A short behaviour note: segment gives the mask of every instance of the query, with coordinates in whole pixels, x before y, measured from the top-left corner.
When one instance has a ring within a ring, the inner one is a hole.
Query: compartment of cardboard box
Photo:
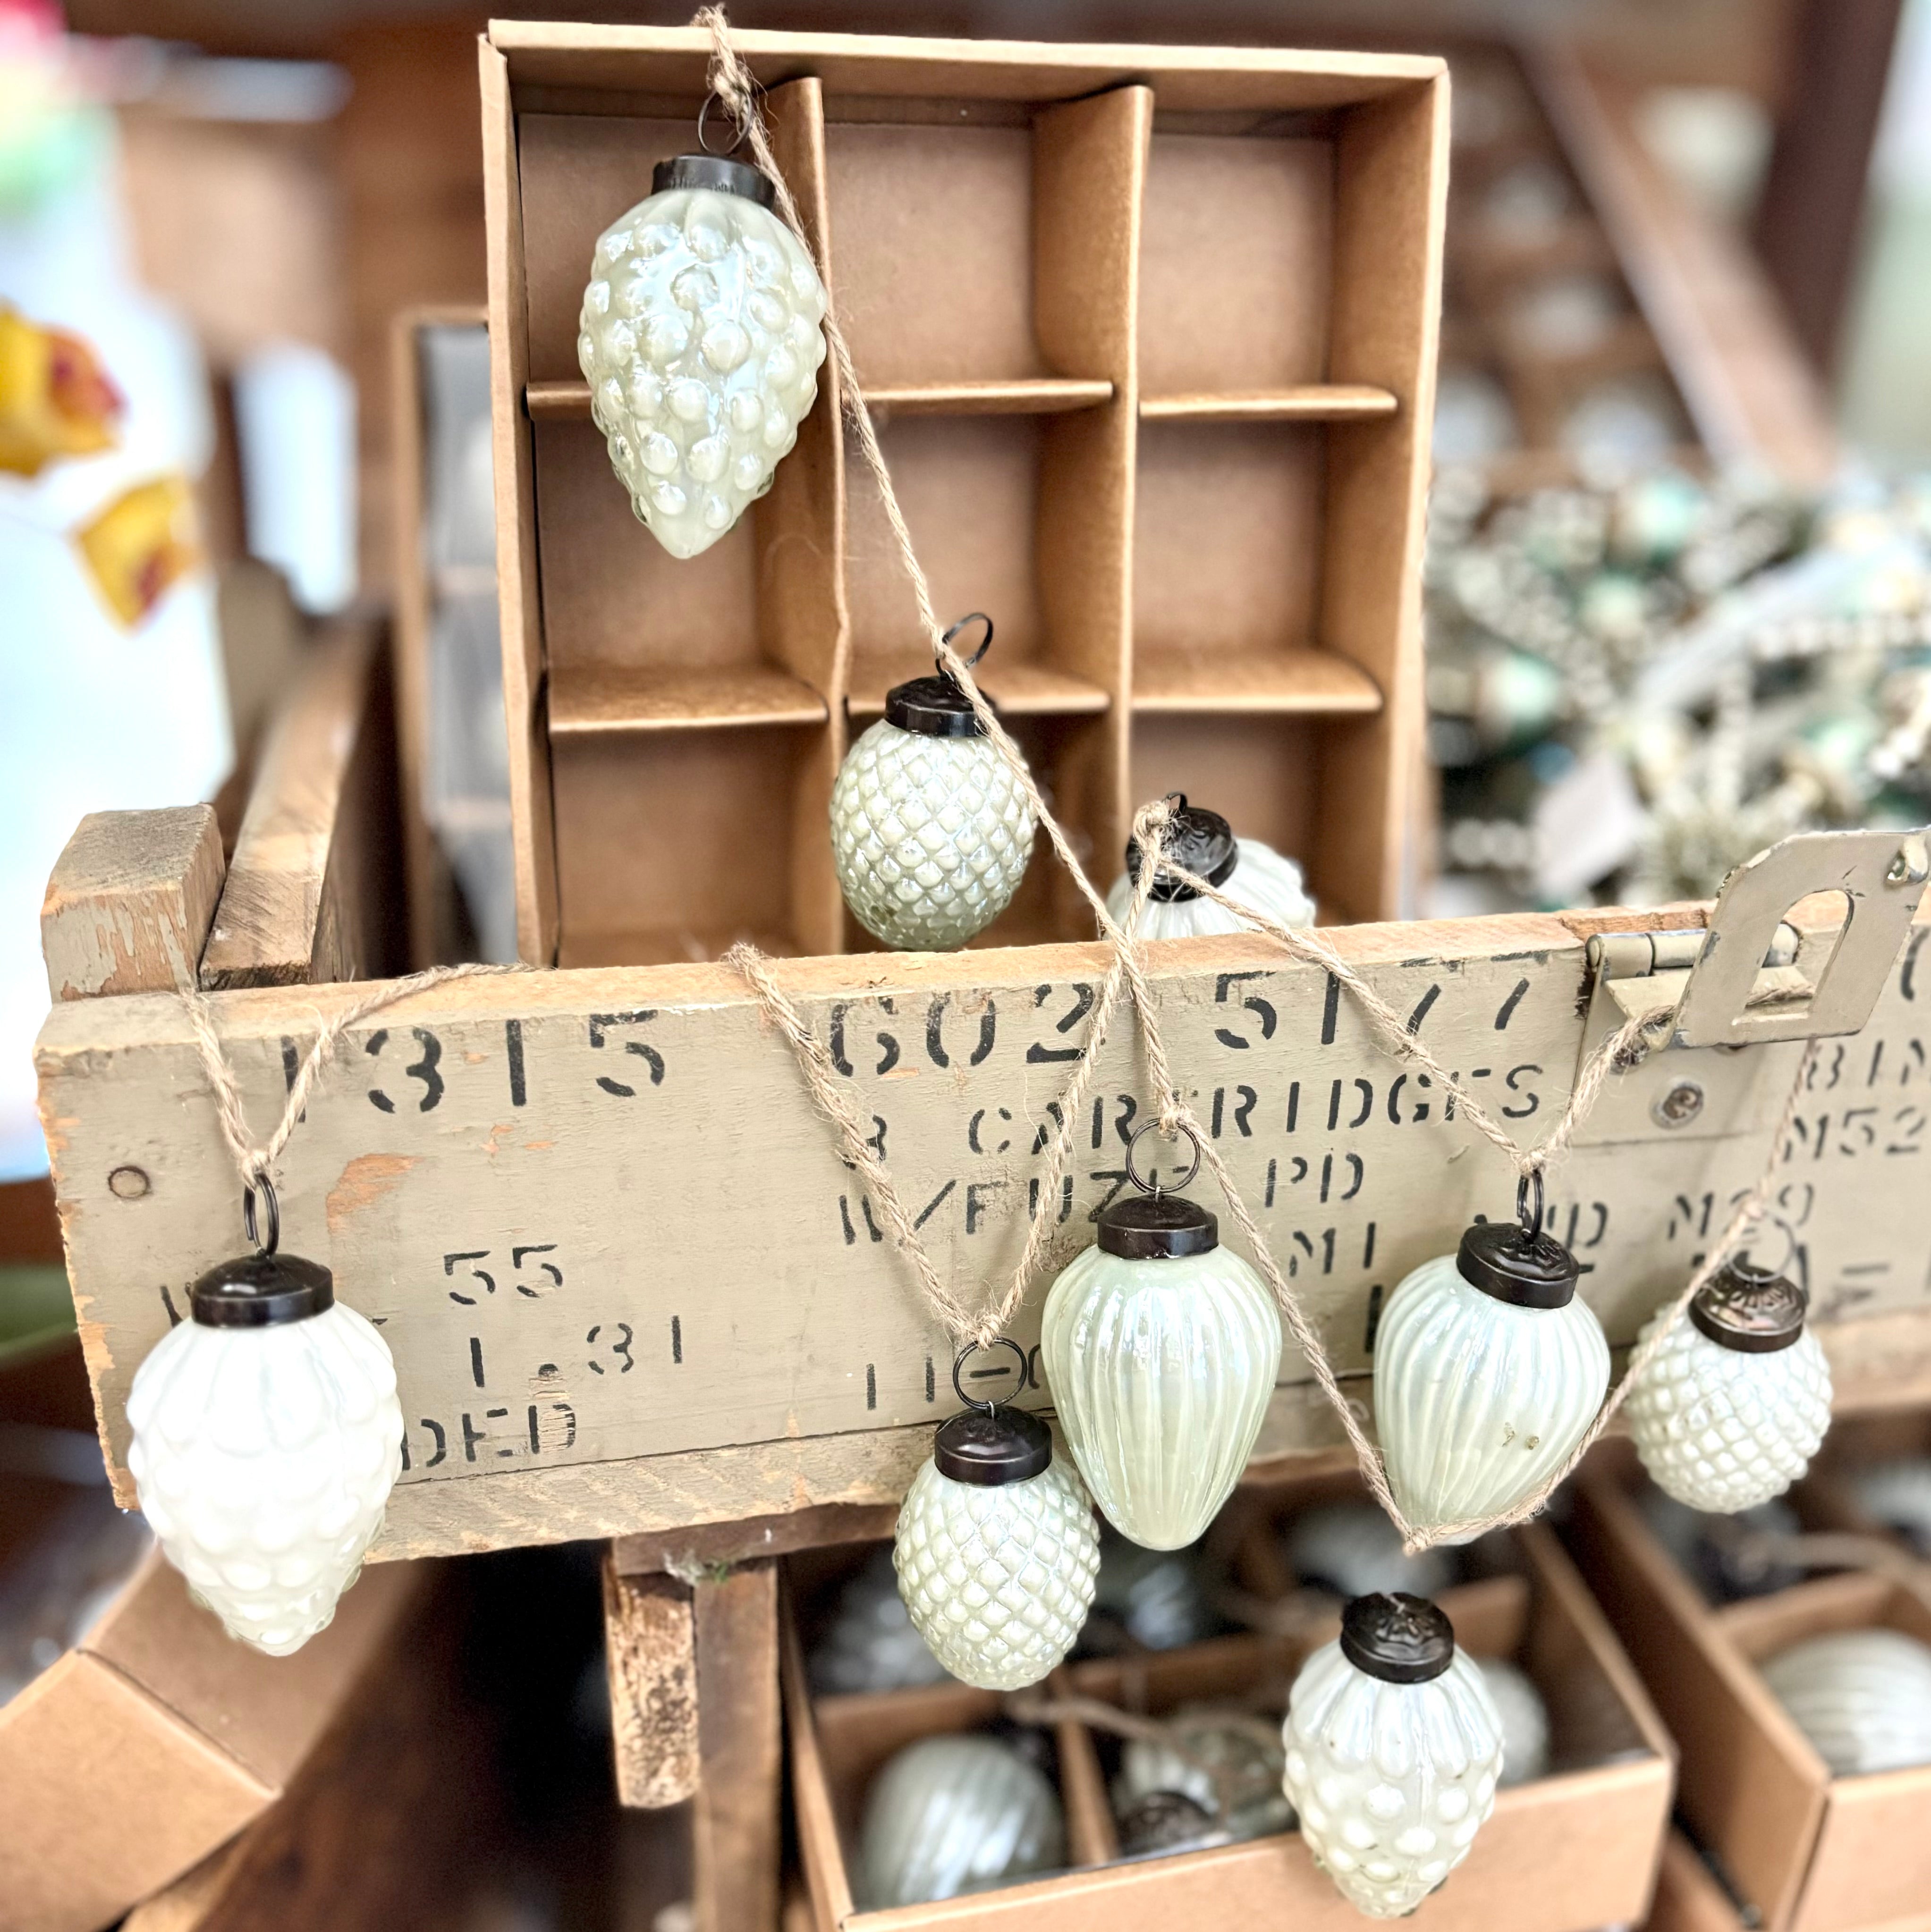
[[[1578,1483],[1571,1538],[1578,1559],[1681,1747],[1680,1804],[1686,1822],[1770,1932],[1846,1932],[1931,1912],[1931,1876],[1914,1831],[1931,1796],[1931,1767],[1836,1779],[1764,1682],[1756,1666],[1800,1640],[1831,1630],[1884,1624],[1931,1638],[1931,1613],[1909,1589],[1875,1574],[1854,1573],[1814,1578],[1768,1594],[1713,1606],[1645,1519],[1634,1456],[1620,1454],[1596,1460]]]

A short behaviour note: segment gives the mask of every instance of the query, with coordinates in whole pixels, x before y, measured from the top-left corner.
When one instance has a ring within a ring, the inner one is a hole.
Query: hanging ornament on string
[[[959,1382],[962,1366],[977,1350],[969,1344],[954,1360],[952,1382],[967,1410],[939,1426],[933,1452],[915,1474],[897,1520],[893,1556],[900,1591],[912,1622],[933,1654],[953,1676],[978,1688],[1012,1690],[1040,1682],[1071,1651],[1094,1600],[1100,1549],[1091,1504],[1076,1472],[1054,1459],[1051,1432],[1038,1417],[1015,1408],[971,1402]],[[997,1344],[1017,1355],[1021,1388],[1028,1371],[1026,1351],[1003,1337]]]
[[[1391,1918],[1410,1912],[1466,1857],[1480,1826],[1491,1813],[1502,1762],[1502,1722],[1482,1672],[1457,1647],[1447,1616],[1428,1599],[1398,1593],[1355,1598],[1344,1610],[1341,1637],[1313,1653],[1294,1680],[1282,1736],[1286,1755],[1284,1785],[1309,1848],[1348,1901],[1370,1916]]]
[[[1140,1174],[1134,1159],[1141,1140],[1160,1125],[1151,1121],[1133,1137],[1125,1159],[1128,1178],[1140,1193],[1114,1202],[1100,1215],[1098,1241],[1062,1270],[1049,1292],[1042,1318],[1041,1352],[1059,1420],[1081,1474],[1106,1517],[1128,1538],[1152,1550],[1180,1549],[1203,1534],[1236,1483],[1257,1438],[1280,1366],[1282,1341],[1279,1313],[1266,1283],[1248,1262],[1219,1245],[1215,1215]],[[1178,1186],[1184,1189],[1199,1172],[1200,1145],[1183,1127],[1194,1153]]]
[[[137,1371],[127,1407],[134,1437],[128,1457],[143,1511],[170,1562],[233,1636],[273,1656],[292,1653],[328,1624],[380,1528],[400,1466],[403,1428],[393,1358],[380,1333],[359,1312],[335,1301],[331,1270],[315,1262],[279,1253],[280,1211],[272,1184],[264,1174],[256,1184],[265,1200],[266,1230],[254,1253],[216,1265],[192,1285],[189,1315],[153,1348]],[[257,1241],[256,1187],[243,1196],[248,1238]]]
[[[814,400],[825,347],[826,291],[805,244],[775,212],[776,185],[759,168],[708,149],[657,163],[651,193],[599,236],[581,312],[578,356],[614,472],[629,491],[635,513],[673,556],[688,560],[714,544],[766,490]],[[713,97],[707,97],[697,124],[700,149]]]
[[[1639,1456],[1652,1479],[1670,1496],[1697,1510],[1728,1515],[1777,1497],[1803,1474],[1829,1426],[1832,1386],[1828,1364],[1819,1342],[1804,1325],[1808,1298],[1802,1288],[1776,1271],[1753,1265],[1746,1256],[1731,1258],[1695,1294],[1629,1392],[1623,1406]],[[1669,1311],[1665,1307],[1640,1332],[1639,1347],[1660,1328]]]
[[[1418,1528],[1494,1518],[1509,1512],[1557,1473],[1588,1429],[1605,1396],[1611,1368],[1608,1346],[1595,1314],[1575,1294],[1580,1270],[1573,1254],[1542,1228],[1543,1183],[1538,1169],[1518,1185],[1518,1223],[1478,1222],[1465,1231],[1457,1256],[1436,1257],[1408,1274],[1390,1298],[1374,1346],[1374,1408],[1390,1484],[1402,1514]]]
[[[1305,891],[1300,867],[1258,840],[1236,838],[1227,820],[1216,812],[1189,804],[1185,794],[1173,794],[1176,808],[1162,839],[1164,852],[1185,869],[1260,913],[1293,928],[1313,926],[1316,908]],[[1250,930],[1239,915],[1164,873],[1152,886],[1150,899],[1133,932],[1149,940]],[[1138,842],[1130,839],[1126,848],[1126,872],[1115,881],[1107,898],[1107,911],[1116,922],[1125,926],[1143,861]]]
[[[1032,851],[1035,818],[1024,788],[985,730],[962,686],[944,670],[896,686],[887,694],[884,718],[867,729],[852,746],[836,778],[829,808],[834,866],[847,904],[867,930],[895,950],[943,951],[960,947],[1004,911],[1020,884]],[[969,625],[984,625],[984,640],[966,664],[977,666],[992,644],[994,625],[984,614],[973,613],[944,633],[947,644]]]

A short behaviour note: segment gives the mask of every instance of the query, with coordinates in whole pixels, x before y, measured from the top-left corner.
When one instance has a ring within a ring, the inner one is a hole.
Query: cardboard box
[[[872,1912],[855,1909],[848,1863],[869,1779],[891,1753],[920,1736],[979,1726],[1000,1713],[1001,1696],[950,1684],[902,1693],[812,1697],[794,1627],[787,1630],[785,1686],[798,1839],[819,1932],[895,1932],[914,1927],[1010,1932],[1164,1932],[1208,1912],[1237,1926],[1290,1925],[1308,1932],[1356,1932],[1361,1918],[1319,1870],[1298,1832],[1194,1852],[1120,1862],[1095,1736],[1080,1724],[1060,1724],[1056,1739],[1071,1867],[1065,1873],[948,1901]],[[1550,1702],[1559,1766],[1565,1740],[1587,1733],[1593,1762],[1502,1792],[1467,1860],[1410,1918],[1420,1932],[1557,1932],[1641,1918],[1647,1908],[1669,1814],[1674,1750],[1631,1669],[1572,1566],[1547,1530],[1532,1525],[1515,1534],[1522,1570],[1457,1587],[1441,1598],[1462,1643],[1475,1654],[1515,1657]],[[1317,1629],[1296,1637],[1237,1635],[1163,1653],[1075,1664],[1047,1687],[1158,1714],[1188,1700],[1245,1694],[1275,1676],[1284,1688],[1304,1657],[1333,1632]]]
[[[1887,1624],[1931,1641],[1931,1607],[1906,1587],[1862,1572],[1818,1577],[1776,1593],[1713,1607],[1647,1526],[1635,1498],[1641,1480],[1632,1457],[1595,1463],[1578,1482],[1572,1538],[1578,1560],[1680,1745],[1682,1814],[1770,1932],[1849,1932],[1931,1916],[1931,1856],[1927,1856],[1923,1823],[1931,1815],[1931,1767],[1836,1779],[1758,1675],[1757,1664],[1804,1638],[1836,1630]]]

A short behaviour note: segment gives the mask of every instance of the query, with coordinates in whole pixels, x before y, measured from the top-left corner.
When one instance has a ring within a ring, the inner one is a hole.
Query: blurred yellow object
[[[76,532],[76,540],[92,577],[110,607],[123,623],[131,626],[147,615],[172,586],[202,562],[191,492],[185,478],[172,474],[134,487],[124,493]]]
[[[38,326],[0,303],[0,470],[32,478],[56,458],[89,455],[115,446],[124,400],[85,339],[68,332]]]

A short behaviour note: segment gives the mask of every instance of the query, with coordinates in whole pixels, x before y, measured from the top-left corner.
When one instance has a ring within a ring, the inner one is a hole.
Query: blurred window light
[[[259,350],[242,360],[233,372],[233,386],[248,550],[284,573],[298,605],[313,614],[341,610],[354,597],[357,584],[356,545],[356,391],[352,378],[332,357],[311,345],[284,342]]]

